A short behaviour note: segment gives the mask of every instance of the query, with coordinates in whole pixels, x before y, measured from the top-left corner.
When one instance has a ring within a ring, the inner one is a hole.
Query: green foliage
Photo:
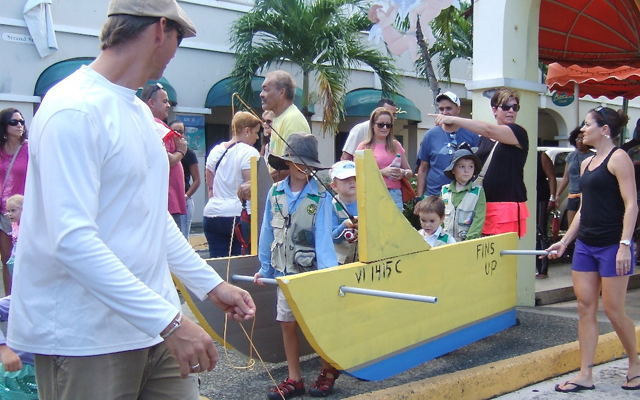
[[[458,58],[463,58],[472,59],[473,55],[473,29],[472,22],[466,19],[462,14],[470,5],[469,2],[461,1],[461,8],[460,10],[452,6],[442,11],[440,15],[431,22],[431,26],[436,41],[430,49],[431,56],[439,56],[439,72],[442,77],[446,78],[449,83],[451,82],[450,65],[452,61]]]
[[[367,45],[360,32],[368,30],[371,24],[366,14],[369,4],[361,0],[257,0],[252,10],[242,16],[233,24],[230,34],[232,48],[236,54],[236,62],[232,74],[236,88],[243,98],[251,98],[251,78],[261,71],[288,61],[299,65],[303,73],[303,112],[307,111],[310,97],[309,80],[311,73],[315,75],[318,96],[323,104],[322,130],[334,132],[343,113],[343,101],[351,69],[365,65],[371,67],[380,77],[383,92],[387,95],[397,92],[400,82],[393,60]]]

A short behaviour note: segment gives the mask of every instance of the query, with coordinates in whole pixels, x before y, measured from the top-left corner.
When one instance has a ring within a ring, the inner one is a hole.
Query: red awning
[[[611,99],[621,96],[630,100],[640,95],[640,68],[622,67],[611,69],[600,67],[584,68],[576,66],[564,67],[556,63],[551,63],[549,67],[547,75],[546,83],[550,91],[566,92],[571,95],[574,91],[574,84],[579,83],[579,93],[580,97],[587,95],[594,97],[604,96]]]
[[[539,28],[539,58],[546,63],[557,62],[566,66],[575,64],[583,67],[598,66],[612,68],[624,66],[640,67],[640,0],[542,0],[540,8]]]

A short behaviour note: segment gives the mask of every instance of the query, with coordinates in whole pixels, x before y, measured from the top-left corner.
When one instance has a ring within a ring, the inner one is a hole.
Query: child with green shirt
[[[484,224],[486,212],[486,198],[482,186],[476,184],[473,180],[481,171],[481,161],[468,146],[464,148],[460,147],[454,154],[451,164],[443,171],[446,176],[453,180],[449,185],[443,185],[441,192],[441,197],[445,204],[445,210],[444,231],[452,236],[458,241],[480,238]]]

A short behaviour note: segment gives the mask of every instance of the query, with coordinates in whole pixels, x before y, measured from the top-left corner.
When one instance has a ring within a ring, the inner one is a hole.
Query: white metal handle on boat
[[[236,275],[232,275],[230,280],[237,281],[249,282],[253,283],[254,281],[254,277],[252,276]],[[276,279],[270,278],[260,278],[259,280],[264,283],[270,285],[276,285],[278,284]]]
[[[501,256],[508,255],[546,255],[557,254],[557,250],[548,251],[544,250],[502,250],[500,253]]]
[[[435,304],[438,302],[437,297],[409,294],[405,293],[384,291],[351,287],[345,286],[340,286],[339,291],[339,295],[343,297],[347,293],[357,294],[380,297],[421,302]]]

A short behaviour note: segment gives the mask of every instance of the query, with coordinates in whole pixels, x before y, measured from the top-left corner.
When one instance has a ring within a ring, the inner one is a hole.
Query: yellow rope
[[[256,361],[253,357],[253,353],[254,351],[267,374],[274,385],[278,388],[277,382],[270,372],[266,364],[260,355],[252,339],[254,333],[255,323],[257,315],[257,310],[253,318],[250,335],[246,330],[242,323],[238,322],[250,345],[250,350],[249,359],[246,366],[238,366],[234,365],[230,358],[227,346],[224,346],[225,352],[225,356],[230,366],[235,369],[251,371],[255,370]],[[231,237],[228,254],[226,272],[226,281],[230,283],[230,263],[232,255],[233,243],[235,232],[236,216],[234,215],[232,227]],[[262,122],[264,122],[261,117],[256,114],[240,97],[237,93],[233,93],[231,101],[232,115],[235,115],[235,109],[233,100],[236,96],[240,101],[248,110]],[[223,341],[227,344],[228,317],[225,312],[225,320],[223,332]],[[278,389],[277,389],[282,398],[285,398],[283,393]],[[236,179],[236,191],[238,190],[237,181]]]

